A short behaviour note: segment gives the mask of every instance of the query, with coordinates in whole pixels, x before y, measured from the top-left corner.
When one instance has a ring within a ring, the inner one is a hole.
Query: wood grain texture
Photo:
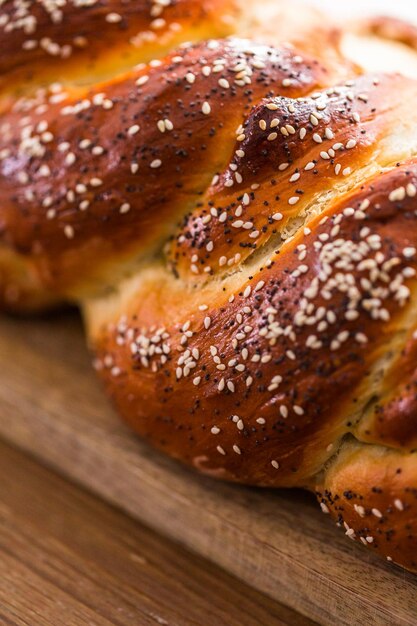
[[[167,626],[258,626],[262,624],[274,626],[312,626],[313,622],[276,603],[213,565],[153,533],[135,521],[36,463],[20,453],[0,442],[0,623],[9,626],[111,626],[158,625]]]
[[[324,625],[357,625],[411,626],[417,623],[417,578],[379,559],[367,550],[351,542],[323,515],[310,497],[303,493],[253,489],[219,483],[197,475],[153,451],[130,433],[111,411],[91,370],[79,321],[74,315],[66,314],[31,321],[2,318],[0,322],[0,364],[2,372],[0,391],[0,435],[32,453],[152,527],[218,564],[262,592]]]

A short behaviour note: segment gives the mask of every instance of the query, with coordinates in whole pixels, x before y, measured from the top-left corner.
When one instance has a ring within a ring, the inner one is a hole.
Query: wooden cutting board
[[[76,314],[66,313],[32,320],[0,319],[0,436],[34,455],[154,528],[223,567],[258,589],[323,625],[397,626],[417,624],[417,578],[379,559],[370,551],[352,542],[323,515],[310,495],[299,492],[260,490],[219,483],[196,474],[159,454],[137,439],[118,419],[109,406],[91,369],[80,322]]]

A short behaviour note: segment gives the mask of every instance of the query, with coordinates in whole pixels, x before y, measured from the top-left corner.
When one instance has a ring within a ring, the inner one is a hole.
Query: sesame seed
[[[205,101],[202,106],[202,113],[206,115],[209,115],[211,112],[211,108],[210,104],[206,101]]]
[[[413,183],[409,183],[408,185],[407,183],[406,190],[407,196],[411,197],[415,197],[415,196],[417,193],[417,188]]]
[[[136,124],[134,125],[132,125],[128,130],[128,135],[132,136],[138,133],[140,129],[140,126]]]
[[[119,14],[114,12],[110,12],[112,13],[108,13],[105,17],[105,20],[109,23],[118,23],[122,21],[122,16]]]
[[[65,236],[69,239],[71,239],[73,238],[75,234],[74,229],[71,225],[66,225],[64,228],[64,232]]]
[[[362,517],[364,517],[366,513],[365,509],[364,507],[360,505],[354,504],[354,508],[357,513]]]
[[[394,202],[395,201],[403,201],[406,195],[406,190],[405,188],[401,186],[391,191],[388,197],[390,201]]]
[[[285,405],[281,405],[279,410],[281,415],[283,418],[287,418],[288,416],[288,410],[286,406]]]
[[[142,86],[148,82],[150,76],[144,75],[140,77],[136,80],[136,85],[141,86]]]
[[[416,248],[412,247],[405,247],[402,252],[403,256],[406,258],[412,258],[416,253]]]

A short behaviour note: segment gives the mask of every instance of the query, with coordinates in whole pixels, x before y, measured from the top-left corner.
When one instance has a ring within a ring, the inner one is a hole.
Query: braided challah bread
[[[417,300],[417,115],[413,110],[417,81],[398,73],[367,72],[353,61],[341,53],[344,35],[313,11],[293,12],[272,1],[261,8],[242,0],[4,0],[0,5],[0,298],[4,309],[27,312],[69,301],[82,306],[95,366],[120,413],[139,434],[169,454],[213,476],[254,485],[313,489],[324,512],[330,514],[349,536],[411,570],[417,571]],[[402,54],[413,57],[412,43],[385,42],[374,26],[365,34],[388,46],[403,46]],[[354,33],[358,47],[364,33]]]

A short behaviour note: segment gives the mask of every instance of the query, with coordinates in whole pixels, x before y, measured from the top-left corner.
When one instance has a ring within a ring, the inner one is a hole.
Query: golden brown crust
[[[0,306],[2,310],[19,313],[28,313],[42,311],[46,309],[54,307],[62,303],[61,299],[46,290],[40,279],[38,272],[28,264],[25,257],[6,247],[0,247]]]
[[[159,56],[183,41],[224,36],[232,33],[231,26],[237,15],[237,4],[232,0],[132,0],[128,2],[121,0],[66,0],[62,2],[43,0],[7,0],[1,4],[0,23],[0,85],[7,89],[14,85],[43,82],[49,79],[55,80],[58,73],[63,79],[74,78],[84,82],[90,77],[94,80],[132,66],[136,63],[151,60],[155,54]]]
[[[411,319],[408,324],[404,325],[398,338],[398,357],[391,362],[384,372],[384,387],[374,394],[372,402],[367,408],[356,431],[360,440],[372,443],[378,443],[410,451],[417,449],[417,432],[415,415],[417,415],[417,336],[415,320]]]
[[[211,284],[183,301],[184,287],[162,272],[157,279],[151,272],[149,280],[156,282],[151,294],[147,281],[136,287],[136,294],[120,307],[125,313],[118,322],[99,329],[95,341],[100,359],[96,362],[119,409],[142,435],[177,457],[233,480],[273,486],[306,485],[333,453],[335,443],[348,432],[357,432],[356,425],[365,407],[374,399],[376,385],[384,386],[383,373],[372,369],[388,348],[395,350],[395,340],[410,309],[408,284],[415,272],[417,237],[409,227],[414,218],[417,167],[413,162],[374,178],[363,189],[355,190],[308,223],[309,232],[300,228],[290,242],[257,263],[256,267],[222,282],[223,288],[214,298]],[[398,203],[391,194],[398,189],[409,190]],[[356,393],[365,380],[369,391]],[[397,364],[402,354],[393,354]],[[93,304],[91,322],[95,326]]]
[[[237,267],[279,232],[284,232],[297,217],[337,187],[347,188],[370,159],[378,160],[383,165],[394,160],[393,154],[384,155],[380,143],[389,127],[398,126],[398,117],[406,92],[417,95],[415,84],[399,76],[371,76],[367,75],[305,98],[280,97],[263,101],[252,110],[250,115],[237,131],[238,138],[230,164],[214,181],[203,199],[191,213],[186,215],[182,226],[169,251],[169,260],[176,274],[189,280],[206,279],[208,274],[223,274]]]
[[[376,446],[361,445],[353,441],[345,444],[325,474],[323,479],[316,487],[316,494],[323,511],[330,514],[352,540],[359,541],[369,549],[384,555],[389,561],[393,561],[412,571],[417,571],[417,496],[416,453],[404,454],[400,451]]]

